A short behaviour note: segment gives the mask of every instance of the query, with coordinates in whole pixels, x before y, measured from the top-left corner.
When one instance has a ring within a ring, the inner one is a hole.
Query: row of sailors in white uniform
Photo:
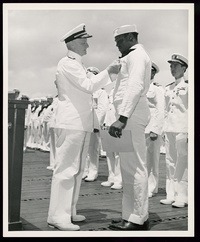
[[[56,103],[56,98],[48,98],[50,99],[44,98],[37,98],[33,99],[30,99],[30,104],[29,104],[25,114],[25,125],[24,146],[24,150],[26,150],[26,147],[34,149],[39,149],[43,151],[50,151],[50,139],[51,127],[53,127],[53,121],[54,111]]]

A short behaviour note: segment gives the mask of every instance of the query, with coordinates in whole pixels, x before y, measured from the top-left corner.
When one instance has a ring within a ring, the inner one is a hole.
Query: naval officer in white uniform
[[[165,91],[165,121],[164,128],[165,136],[166,158],[166,191],[167,195],[165,199],[160,200],[160,204],[171,205],[179,208],[187,206],[188,202],[188,173],[187,175],[188,169],[188,83],[185,79],[184,74],[188,67],[188,63],[187,59],[183,56],[179,54],[173,54],[171,58],[172,59],[168,61],[170,64],[171,75],[175,78],[173,82],[167,85]]]
[[[60,41],[64,41],[68,50],[67,55],[59,61],[56,74],[56,81],[58,92],[58,100],[55,117],[55,140],[56,144],[55,159],[55,165],[53,173],[51,189],[50,202],[47,223],[48,221],[49,226],[55,227],[61,230],[78,230],[81,228],[77,225],[73,224],[73,222],[83,221],[86,218],[82,215],[77,215],[76,206],[78,199],[82,176],[85,165],[86,156],[88,151],[90,135],[93,130],[93,115],[94,111],[92,108],[92,93],[111,82],[110,78],[112,73],[118,73],[121,65],[116,61],[97,75],[95,75],[91,78],[88,78],[86,74],[86,69],[82,63],[82,56],[87,54],[86,50],[89,46],[87,42],[87,38],[93,37],[85,31],[85,24],[80,24],[80,25],[68,32]]]
[[[148,179],[148,189],[149,197],[151,197],[158,193],[159,170],[160,150],[162,140],[162,136],[164,121],[164,88],[154,80],[155,75],[159,72],[159,70],[158,66],[154,63],[152,63],[151,78],[151,82],[150,87],[147,93],[147,97],[148,99],[151,116],[150,121],[145,130],[146,141],[147,151],[147,157]]]
[[[109,227],[114,230],[148,230],[149,226],[148,219],[148,179],[146,153],[145,128],[150,120],[150,112],[146,95],[150,85],[151,65],[151,61],[149,56],[142,45],[138,43],[138,33],[135,25],[126,25],[118,28],[114,31],[114,35],[117,47],[122,54],[120,61],[122,66],[117,78],[113,96],[113,101],[118,117],[117,121],[111,125],[109,131],[110,135],[117,138],[124,134],[121,130],[125,128],[132,131],[132,141],[134,151],[128,152],[120,152],[120,161],[122,177],[123,194],[122,203],[122,221],[119,223],[112,223]]]

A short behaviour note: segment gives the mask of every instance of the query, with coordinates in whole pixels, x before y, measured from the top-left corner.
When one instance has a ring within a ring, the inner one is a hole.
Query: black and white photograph
[[[190,3],[58,3],[3,3],[3,141],[3,208],[3,237],[173,237],[194,237],[194,99],[194,4]]]

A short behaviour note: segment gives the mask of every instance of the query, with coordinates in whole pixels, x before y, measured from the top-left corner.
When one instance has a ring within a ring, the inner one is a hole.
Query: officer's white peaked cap
[[[138,33],[136,25],[124,25],[120,27],[115,29],[114,32],[114,37],[116,37],[123,34],[135,32],[136,33]]]
[[[90,35],[86,32],[85,28],[85,24],[83,23],[79,25],[68,32],[60,39],[61,42],[65,41],[65,43],[66,43],[78,38],[89,38],[93,36],[91,35]]]
[[[188,65],[188,60],[183,56],[179,54],[173,54],[170,61],[169,59],[168,62],[168,63],[177,62],[183,65],[189,66]]]

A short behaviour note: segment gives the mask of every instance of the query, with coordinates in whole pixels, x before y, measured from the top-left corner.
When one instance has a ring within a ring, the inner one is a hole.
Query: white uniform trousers
[[[149,121],[150,115],[149,108],[141,110],[141,114],[137,115],[133,115],[129,118],[126,129],[132,130],[132,139],[134,151],[132,152],[126,152],[120,153],[120,159],[122,178],[123,193],[122,204],[122,219],[138,224],[142,225],[148,218],[148,177],[146,155],[146,151],[145,128]]]
[[[188,203],[188,151],[187,134],[185,133],[175,133],[167,132],[166,135],[166,141],[165,139],[166,145],[166,187],[167,199],[174,201]]]
[[[42,142],[41,146],[42,150],[46,151],[50,151],[50,138],[49,123],[45,121],[43,122],[42,137]]]
[[[27,126],[27,147],[30,147],[31,149],[31,145],[32,131],[32,125],[31,124]]]
[[[49,128],[50,138],[50,168],[51,166],[54,170],[55,162],[55,154],[56,150],[55,135],[54,128],[52,127]]]
[[[153,140],[150,139],[150,135],[149,134],[145,134],[146,138],[147,154],[147,160],[148,178],[148,189],[149,193],[158,193],[158,189],[159,173],[159,169],[160,151],[161,143],[162,139],[161,135],[158,135],[157,139],[153,141]]]
[[[93,133],[95,132],[91,133],[90,142],[89,146],[88,155],[86,159],[86,164],[84,172],[88,177],[95,178],[98,176],[99,164],[99,158],[101,143],[100,134],[99,132],[95,133]]]
[[[37,148],[43,150],[43,145],[42,147],[44,136],[43,138],[43,134],[44,124],[42,123],[39,124],[38,139],[37,144],[38,144]]]
[[[119,153],[113,152],[106,152],[107,161],[108,169],[108,181],[111,182],[115,183],[116,184],[120,184],[121,186],[122,182],[122,179],[120,167],[120,158]]]
[[[90,133],[85,131],[69,130],[65,129],[55,128],[55,132],[56,150],[55,157],[56,161],[52,179],[50,201],[48,216],[48,220],[52,220],[56,222],[71,223],[71,216],[76,215],[76,207],[79,195],[83,171],[85,166],[86,157],[89,147]]]
[[[38,120],[34,120],[33,125],[33,148],[39,148],[40,142],[40,124]]]
[[[29,147],[31,148],[35,148],[34,141],[35,137],[35,133],[34,120],[31,121],[31,125],[30,140]]]

